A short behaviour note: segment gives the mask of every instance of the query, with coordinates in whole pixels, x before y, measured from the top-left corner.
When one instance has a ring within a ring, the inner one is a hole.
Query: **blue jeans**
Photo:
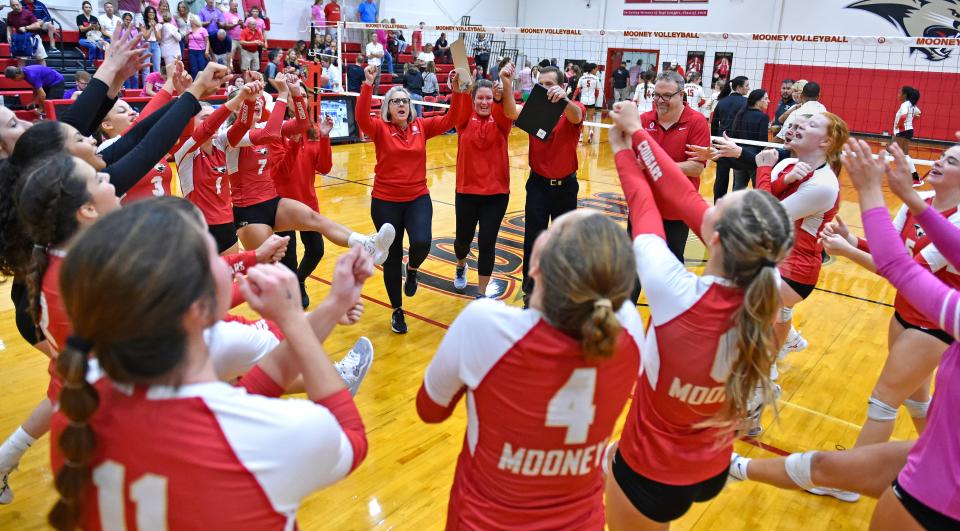
[[[155,72],[159,72],[161,63],[161,55],[159,43],[155,41],[148,43],[148,50],[151,55],[151,66],[141,69],[144,76],[152,71]]]
[[[423,116],[423,105],[416,105],[410,104],[415,110],[417,117],[422,118]],[[411,101],[423,101],[424,99],[422,95],[418,94],[411,93],[410,96]]]
[[[391,76],[394,75],[393,62],[393,56],[384,48],[383,67]]]
[[[105,53],[99,48],[98,48],[95,42],[83,38],[78,41],[79,45],[87,49],[88,53],[89,66],[94,66],[94,61],[97,59],[103,59]]]
[[[189,61],[190,63],[189,67],[191,76],[196,80],[197,73],[205,69],[207,62],[205,54],[205,50],[195,50],[191,49],[189,52]]]

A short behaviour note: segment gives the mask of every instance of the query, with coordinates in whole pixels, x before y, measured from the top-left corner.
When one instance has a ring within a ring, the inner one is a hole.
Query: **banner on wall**
[[[702,76],[705,57],[705,51],[688,51],[686,63],[686,71],[688,75],[692,72],[696,72]]]
[[[711,80],[711,86],[715,85],[719,78],[720,79],[729,80],[729,76],[732,69],[733,53],[729,52],[716,52],[713,65],[713,72]]]
[[[705,8],[710,0],[625,0],[625,8],[623,11],[623,16],[707,16],[708,12]]]

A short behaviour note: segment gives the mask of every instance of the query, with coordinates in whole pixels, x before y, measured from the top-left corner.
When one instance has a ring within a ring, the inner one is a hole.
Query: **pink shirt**
[[[197,28],[188,35],[188,48],[191,50],[206,50],[206,40],[208,35],[206,30],[202,28]]]
[[[242,29],[242,25],[238,24],[238,25],[227,31],[229,37],[234,41],[239,40]],[[230,24],[239,23],[241,21],[241,17],[237,14],[229,12],[225,12],[223,16],[227,23]]]
[[[315,25],[322,26],[326,26],[326,20],[323,6],[319,4],[314,4],[311,8],[312,18]]]
[[[153,85],[153,89],[155,93],[159,91],[165,82],[162,76],[159,72],[152,72],[146,76],[144,84],[145,86],[149,85]],[[146,91],[146,87],[141,93],[141,96],[150,97],[150,96]]]

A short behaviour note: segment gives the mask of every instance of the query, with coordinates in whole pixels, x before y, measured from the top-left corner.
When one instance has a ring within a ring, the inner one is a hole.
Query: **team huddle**
[[[408,333],[403,304],[418,293],[418,271],[431,250],[433,211],[426,166],[428,139],[455,130],[457,137],[455,288],[467,292],[470,248],[476,236],[476,299],[456,317],[427,366],[414,404],[423,423],[444,423],[464,401],[467,425],[449,497],[446,529],[661,529],[720,493],[728,482],[752,480],[854,502],[862,495],[879,498],[871,526],[876,529],[947,529],[960,527],[960,440],[952,420],[960,402],[960,290],[960,145],[947,149],[924,178],[936,194],[922,197],[913,187],[915,167],[896,143],[877,156],[829,111],[791,117],[781,149],[752,150],[721,139],[712,144],[704,115],[683,105],[685,80],[674,72],[661,73],[650,86],[652,108],[642,113],[631,100],[613,104],[608,140],[630,216],[627,230],[596,210],[577,208],[577,144],[600,96],[572,99],[558,67],[543,67],[537,81],[564,112],[546,139],[529,137],[523,264],[523,309],[486,297],[510,192],[509,135],[524,106],[514,99],[514,64],[503,63],[495,81],[452,75],[453,97],[446,114],[419,118],[408,91],[395,85],[373,111],[379,69],[369,65],[356,107],[357,124],[377,151],[369,214],[377,232],[365,236],[321,214],[313,180],[332,168],[331,119],[311,120],[306,91],[297,75],[240,77],[217,108],[203,101],[227,82],[227,68],[211,62],[194,78],[173,62],[163,86],[139,115],[117,96],[125,80],[141,67],[142,37],[119,35],[91,82],[59,120],[28,124],[0,107],[0,272],[10,277],[20,335],[50,359],[48,394],[0,448],[0,504],[12,503],[14,470],[29,446],[48,431],[58,499],[48,518],[55,529],[294,529],[300,501],[360,468],[371,447],[354,398],[373,361],[373,345],[364,337],[336,364],[322,346],[336,326],[366,327],[361,290],[381,264],[394,334]],[[793,307],[807,299],[819,280],[823,251],[848,258],[884,277],[898,290],[887,359],[856,447],[842,452],[803,452],[772,459],[747,459],[733,452],[736,437],[759,434],[761,413],[779,397],[776,361],[805,342],[791,325]],[[710,160],[749,158],[756,167],[756,184],[708,203],[699,193],[699,175]],[[304,283],[323,256],[323,237],[347,249],[335,261],[329,294],[311,310]],[[856,238],[838,216],[840,171],[845,168],[859,195],[866,238]],[[709,254],[701,275],[685,269],[682,253],[690,230]],[[920,435],[917,441],[889,442],[899,405],[906,406]],[[905,203],[892,223],[884,204],[883,182]],[[697,140],[690,146],[671,140],[680,127]],[[173,162],[183,198],[170,197],[172,175]],[[234,310],[244,303],[261,317],[247,320]],[[650,310],[646,324],[636,306],[641,292]],[[630,400],[621,436],[612,435]],[[307,254],[297,261],[296,231]],[[936,368],[936,395],[928,391]]]

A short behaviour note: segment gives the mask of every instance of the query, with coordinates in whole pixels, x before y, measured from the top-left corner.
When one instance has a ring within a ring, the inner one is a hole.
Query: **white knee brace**
[[[793,308],[789,307],[785,307],[780,309],[779,323],[783,323],[791,321],[792,318]]]
[[[877,421],[885,421],[883,422],[895,421],[897,416],[897,408],[889,405],[871,396],[868,401],[868,408],[867,415],[869,419]]]
[[[788,476],[800,487],[806,490],[812,489],[816,487],[812,481],[812,458],[816,451],[809,451],[802,453],[794,453],[789,455],[785,461],[785,470]]]
[[[904,405],[912,418],[926,418],[931,402],[930,400],[921,402],[908,399],[904,401]]]

